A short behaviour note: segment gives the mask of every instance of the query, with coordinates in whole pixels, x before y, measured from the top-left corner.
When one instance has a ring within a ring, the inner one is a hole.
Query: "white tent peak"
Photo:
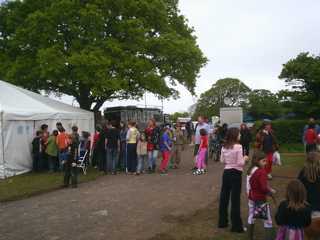
[[[71,131],[72,126],[77,125],[80,131],[94,132],[94,116],[93,112],[87,111],[49,98],[25,89],[13,85],[4,81],[0,81],[0,179],[27,172],[32,169],[32,162],[31,145],[35,132],[39,130],[42,124],[47,124],[50,133],[56,127],[56,123],[61,122],[68,133]]]
[[[60,113],[67,112],[74,112],[88,114],[89,111],[84,110],[61,102],[31,91],[27,90],[4,81],[0,81],[0,111],[9,112],[13,111],[16,112],[23,111],[21,112],[29,111],[45,113],[60,112]]]

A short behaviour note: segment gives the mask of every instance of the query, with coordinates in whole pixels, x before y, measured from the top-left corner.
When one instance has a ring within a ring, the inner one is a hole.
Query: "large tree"
[[[176,112],[170,115],[170,120],[175,123],[176,121],[177,123],[178,118],[181,118],[179,117],[183,118],[190,117],[190,113],[188,112]]]
[[[287,85],[291,87],[291,89],[281,93],[286,99],[290,101],[294,112],[298,113],[298,115],[315,115],[319,116],[320,100],[320,56],[315,56],[308,53],[301,53],[295,58],[288,61],[283,67],[282,71],[279,77],[280,79],[284,79]]]
[[[230,78],[226,78],[218,80],[215,84],[214,83],[209,90],[201,94],[200,98],[197,103],[196,108],[194,115],[204,115],[210,117],[215,115],[219,115],[220,109],[221,107],[244,106],[248,101],[248,97],[250,92],[250,88],[243,83],[243,82],[238,79]]]
[[[45,90],[45,91],[74,96],[82,108],[98,110],[106,100],[117,98],[140,98],[146,90],[160,97],[177,97],[178,93],[175,89],[176,84],[183,84],[193,95],[197,77],[201,68],[207,61],[197,44],[193,29],[187,25],[187,21],[178,8],[178,0],[54,0],[26,0],[22,1],[7,1],[0,6],[0,79],[2,79],[35,91]]]
[[[281,116],[285,113],[285,110],[277,94],[273,94],[271,91],[263,89],[256,89],[251,92],[248,97],[248,104],[246,108],[246,112],[251,115],[254,119],[262,119],[264,118],[275,119]]]

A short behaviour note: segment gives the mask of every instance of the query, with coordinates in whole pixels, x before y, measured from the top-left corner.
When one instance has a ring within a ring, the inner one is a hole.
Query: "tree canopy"
[[[196,108],[194,115],[204,115],[210,117],[210,116],[219,115],[220,109],[222,107],[243,106],[248,101],[248,97],[251,89],[238,79],[230,78],[225,78],[219,80],[214,84],[212,86],[209,90],[201,94],[200,98],[197,103]]]
[[[179,12],[177,0],[74,0],[26,0],[22,1],[7,1],[0,6],[0,78],[31,90],[38,91],[42,90],[74,96],[82,108],[98,110],[106,100],[117,98],[138,98],[148,91],[160,97],[178,97],[179,93],[175,89],[176,84],[183,84],[193,95],[199,71],[207,61],[197,44],[193,29],[188,26],[186,18]]]
[[[291,89],[286,91],[282,91],[282,95],[287,101],[291,105],[293,112],[296,112],[299,116],[308,115],[312,115],[319,116],[320,100],[320,56],[310,55],[308,52],[299,54],[296,58],[290,60],[284,65],[279,78],[284,80]]]
[[[255,119],[262,119],[266,118],[271,119],[275,119],[281,116],[284,112],[285,111],[283,107],[277,94],[273,94],[271,91],[263,89],[257,89],[252,91],[251,91],[248,97],[248,104],[246,107],[246,112]]]
[[[183,117],[181,118],[190,117],[190,113],[186,112],[176,112],[170,115],[170,120],[173,122],[177,122],[177,119],[181,117]]]

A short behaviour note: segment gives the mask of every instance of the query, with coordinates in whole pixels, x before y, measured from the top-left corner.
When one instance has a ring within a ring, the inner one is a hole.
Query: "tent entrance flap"
[[[5,170],[5,177],[9,177],[27,172],[32,169],[32,156],[31,145],[34,134],[34,121],[5,121],[3,128],[6,130],[2,133],[4,137],[4,148]]]

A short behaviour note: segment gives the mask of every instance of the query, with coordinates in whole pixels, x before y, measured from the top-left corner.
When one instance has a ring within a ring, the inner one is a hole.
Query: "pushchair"
[[[221,151],[221,142],[215,135],[211,140],[210,138],[209,149],[209,159],[213,159],[212,160],[217,162],[218,160],[219,162]]]

